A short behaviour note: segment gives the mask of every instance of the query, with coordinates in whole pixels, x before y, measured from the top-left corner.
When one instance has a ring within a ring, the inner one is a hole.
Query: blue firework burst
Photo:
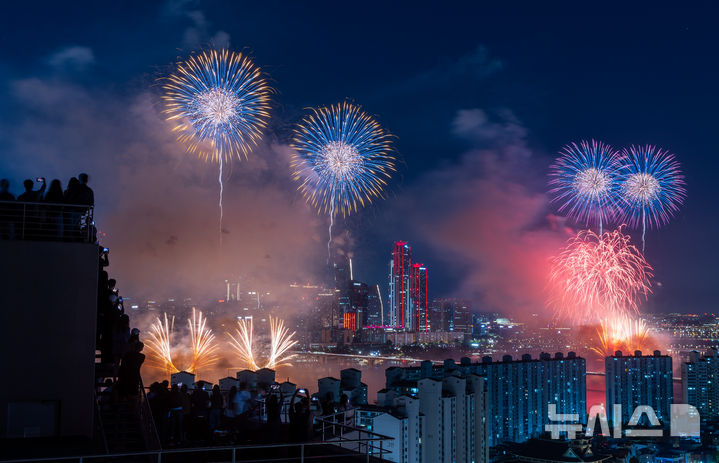
[[[308,202],[320,211],[328,213],[333,217],[339,214],[346,216],[381,196],[395,168],[395,158],[392,154],[392,136],[380,126],[378,122],[358,106],[345,102],[316,109],[301,121],[295,130],[292,142],[293,154],[292,166],[295,180],[299,182],[299,188]]]
[[[244,157],[259,141],[269,118],[269,106],[271,90],[258,67],[247,57],[242,54],[223,49],[206,51],[192,56],[185,61],[178,64],[176,70],[163,84],[165,111],[168,120],[174,123],[174,130],[178,135],[178,139],[187,145],[188,151],[196,153],[203,158],[218,161]]]
[[[619,175],[619,153],[607,144],[593,140],[591,142],[582,140],[579,144],[573,143],[564,147],[559,156],[550,168],[550,193],[553,202],[559,203],[559,212],[563,213],[584,225],[599,224],[601,230],[602,225],[615,219],[618,213]]]

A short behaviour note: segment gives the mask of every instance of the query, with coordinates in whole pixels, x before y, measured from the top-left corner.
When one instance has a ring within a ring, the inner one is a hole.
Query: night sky
[[[354,254],[356,277],[386,289],[387,262],[393,239],[409,240],[416,258],[430,267],[430,296],[471,296],[477,310],[518,314],[542,310],[547,262],[569,235],[566,223],[546,201],[546,172],[554,154],[567,142],[596,138],[618,147],[651,142],[675,153],[685,170],[688,198],[680,213],[664,229],[648,231],[646,257],[655,270],[654,293],[643,308],[656,311],[714,311],[719,288],[716,282],[717,179],[716,128],[719,122],[719,31],[715,25],[719,10],[709,2],[693,2],[691,8],[620,2],[601,7],[573,2],[495,2],[418,3],[396,2],[141,2],[5,3],[0,26],[0,177],[10,178],[13,192],[19,195],[22,179],[41,176],[63,180],[87,170],[96,193],[99,225],[111,247],[116,278],[132,294],[168,294],[211,287],[228,275],[283,281],[317,280],[324,262],[327,217],[318,217],[305,205],[288,176],[287,145],[292,127],[310,107],[348,100],[360,104],[394,134],[401,165],[385,199],[338,224],[338,247]],[[159,81],[179,58],[213,44],[249,53],[268,75],[275,90],[271,124],[263,144],[249,161],[233,165],[230,179],[226,249],[216,250],[216,167],[191,158],[173,138],[161,114]]]

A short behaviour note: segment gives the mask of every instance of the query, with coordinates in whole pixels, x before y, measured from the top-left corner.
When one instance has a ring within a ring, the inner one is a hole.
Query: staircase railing
[[[145,440],[146,448],[149,450],[161,450],[162,448],[161,443],[154,421],[142,380],[140,378],[140,394],[138,400],[138,407],[137,407],[143,439]]]
[[[109,449],[106,435],[103,423],[100,405],[97,394],[96,388],[93,393],[94,395],[95,414],[95,418],[97,425],[97,429],[102,439],[102,442],[105,453],[109,453]]]

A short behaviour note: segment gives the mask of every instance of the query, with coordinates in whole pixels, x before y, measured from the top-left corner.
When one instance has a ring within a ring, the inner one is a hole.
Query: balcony
[[[38,241],[50,241],[96,243],[96,230],[94,226],[94,206],[39,202],[0,201],[0,239],[7,240]]]

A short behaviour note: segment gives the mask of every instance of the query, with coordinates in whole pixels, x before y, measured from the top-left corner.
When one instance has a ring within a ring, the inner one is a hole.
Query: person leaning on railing
[[[15,237],[16,212],[17,206],[8,202],[15,202],[15,196],[9,192],[10,182],[6,179],[0,179],[0,202],[7,202],[5,203],[0,203],[0,239],[14,239]]]

